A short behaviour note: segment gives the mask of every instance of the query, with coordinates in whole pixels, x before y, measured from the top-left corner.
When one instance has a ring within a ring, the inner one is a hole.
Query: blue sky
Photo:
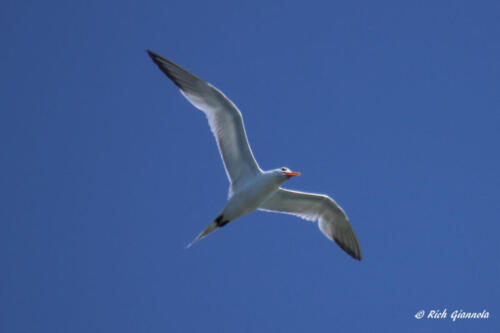
[[[0,266],[0,332],[211,332],[494,331],[500,328],[499,200],[500,84],[499,4],[495,1],[367,1],[345,2],[253,1],[126,1],[114,2],[6,1],[0,2],[1,74],[0,153]],[[247,215],[186,250],[185,245],[213,219],[225,203],[228,185],[217,149],[203,114],[192,107],[148,58],[146,48],[167,56],[223,90],[242,110],[251,146],[260,165],[265,169],[286,166],[303,173],[286,185],[291,188],[326,193],[335,198],[347,212],[363,249],[363,262],[356,262],[323,236],[315,225],[289,216],[258,212]],[[488,320],[418,320],[413,317],[418,310],[446,309],[449,313],[455,310],[491,312]]]

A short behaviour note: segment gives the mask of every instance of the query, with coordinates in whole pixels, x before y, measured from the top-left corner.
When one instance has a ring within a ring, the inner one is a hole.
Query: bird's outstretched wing
[[[325,236],[334,241],[346,252],[355,259],[361,260],[362,254],[358,240],[352,228],[346,215],[333,199],[325,195],[308,193],[289,190],[280,188],[258,208],[261,210],[292,214],[307,220],[319,222],[319,227]]]
[[[241,113],[235,105],[220,91],[208,83],[171,61],[153,52],[148,50],[148,53],[152,59],[158,66],[173,82],[180,89],[182,94],[197,108],[206,114],[211,129],[214,134],[220,152],[224,163],[225,169],[231,184],[233,190],[248,179],[262,172],[253,155],[248,142]]]

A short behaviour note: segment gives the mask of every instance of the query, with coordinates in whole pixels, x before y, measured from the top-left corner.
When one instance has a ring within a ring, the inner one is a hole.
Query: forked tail
[[[186,246],[186,249],[190,247],[195,243],[209,234],[213,232],[219,228],[230,222],[226,220],[224,220],[222,215],[220,215],[206,227],[193,241]]]

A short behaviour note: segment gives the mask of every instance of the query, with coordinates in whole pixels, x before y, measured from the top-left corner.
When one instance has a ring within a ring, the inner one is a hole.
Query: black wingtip
[[[154,52],[148,49],[146,50],[151,59],[156,63],[158,63],[158,59],[162,57],[160,56]]]
[[[148,49],[145,49],[152,60],[158,67],[161,71],[169,77],[175,85],[181,89],[182,89],[181,85],[180,84],[177,80],[170,72],[167,67],[162,63],[167,60],[163,58],[163,57]]]
[[[335,243],[343,250],[353,258],[359,261],[361,261],[361,254],[357,255],[354,251],[345,245],[345,244],[334,238]]]

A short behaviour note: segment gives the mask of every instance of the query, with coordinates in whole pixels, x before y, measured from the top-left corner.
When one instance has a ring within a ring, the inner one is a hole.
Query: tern
[[[282,213],[295,215],[301,218],[318,223],[319,228],[326,237],[336,242],[344,251],[357,260],[361,260],[362,254],[358,240],[344,211],[333,199],[326,195],[302,192],[282,188],[281,185],[291,178],[301,174],[284,167],[264,172],[259,166],[254,157],[247,138],[241,113],[234,103],[230,100],[219,90],[213,86],[172,61],[149,50],[148,54],[161,71],[179,88],[182,95],[195,107],[205,113],[208,119],[209,125],[215,137],[230,184],[228,202],[215,219],[190,243],[188,247],[209,234],[242,216],[258,210]]]

